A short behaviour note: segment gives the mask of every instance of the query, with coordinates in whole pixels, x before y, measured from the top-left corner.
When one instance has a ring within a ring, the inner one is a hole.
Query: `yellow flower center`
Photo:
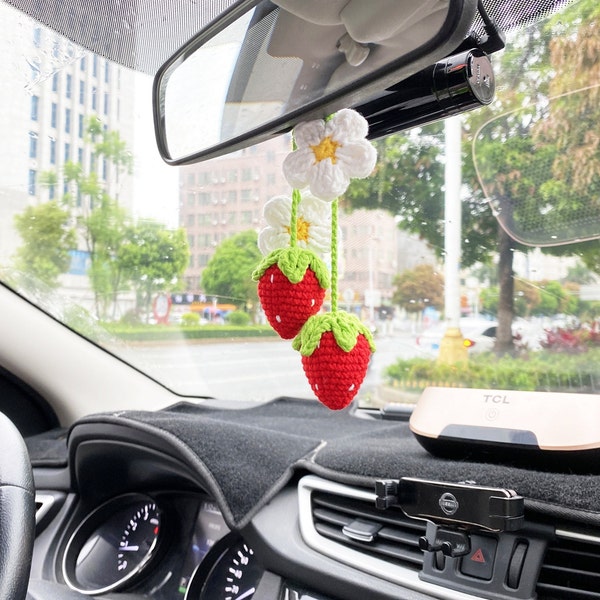
[[[306,221],[299,215],[297,218],[297,240],[299,241],[308,242],[309,236],[310,223]],[[289,235],[290,233],[290,227],[286,225],[286,230]]]
[[[331,139],[332,137],[328,136],[321,140],[319,144],[312,146],[310,146],[315,156],[315,162],[317,163],[328,158],[331,159],[332,164],[336,164],[337,160],[336,153],[337,148],[341,146],[341,144]]]

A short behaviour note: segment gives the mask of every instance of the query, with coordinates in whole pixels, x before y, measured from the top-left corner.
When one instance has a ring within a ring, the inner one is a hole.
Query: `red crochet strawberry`
[[[356,394],[366,374],[371,354],[375,349],[371,333],[365,325],[354,315],[343,312],[335,312],[322,315],[316,315],[310,318],[293,342],[293,347],[301,352],[303,368],[313,391],[319,400],[332,410],[339,410],[348,406]]]
[[[290,339],[296,336],[309,318],[320,310],[329,282],[329,273],[324,263],[311,251],[295,247],[275,250],[265,258],[253,274],[253,279],[258,282],[258,295],[269,323],[282,338]]]

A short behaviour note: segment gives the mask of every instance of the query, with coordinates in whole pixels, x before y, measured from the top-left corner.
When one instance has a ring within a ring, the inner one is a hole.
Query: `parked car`
[[[479,353],[493,350],[496,336],[497,322],[483,319],[465,317],[460,319],[459,323],[459,327],[464,339],[463,343],[470,353]],[[417,336],[416,343],[421,350],[436,355],[439,351],[440,345],[447,328],[446,322],[435,324],[425,330]]]

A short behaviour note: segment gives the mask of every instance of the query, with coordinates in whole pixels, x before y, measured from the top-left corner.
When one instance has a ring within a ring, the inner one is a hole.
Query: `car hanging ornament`
[[[330,409],[339,410],[348,406],[358,391],[366,373],[371,354],[375,349],[371,331],[354,315],[338,309],[338,197],[345,192],[352,178],[365,178],[373,171],[377,156],[375,148],[366,138],[369,123],[358,113],[350,109],[343,109],[326,119],[300,123],[293,131],[293,150],[283,161],[283,174],[293,190],[291,199],[281,196],[272,199],[265,205],[264,214],[268,225],[259,235],[259,248],[266,256],[253,274],[253,279],[258,282],[258,295],[269,323],[283,339],[293,339],[292,347],[300,352],[305,373],[313,391],[319,400]],[[331,312],[319,314],[327,289],[331,284]],[[331,278],[323,258],[330,252]]]

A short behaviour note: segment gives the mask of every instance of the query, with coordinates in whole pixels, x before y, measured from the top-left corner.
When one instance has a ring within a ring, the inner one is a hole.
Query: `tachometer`
[[[151,501],[145,503],[133,513],[126,526],[120,541],[117,556],[117,571],[123,575],[127,574],[141,567],[150,557],[157,543],[160,530],[161,518],[160,513],[155,503]]]
[[[142,495],[134,494],[117,498],[101,506],[85,519],[70,538],[66,548],[63,563],[63,574],[67,583],[72,589],[88,594],[98,594],[124,587],[127,582],[132,583],[144,570],[156,553],[161,537],[162,512],[152,498]]]
[[[194,574],[186,595],[185,600],[249,600],[253,597],[264,570],[250,546],[242,540],[233,536],[227,536],[218,542],[198,568]]]

